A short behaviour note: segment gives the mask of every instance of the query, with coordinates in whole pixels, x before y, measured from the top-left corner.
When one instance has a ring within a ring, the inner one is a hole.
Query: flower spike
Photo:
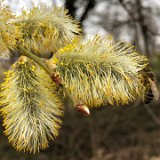
[[[144,94],[145,87],[143,83],[143,69],[148,65],[148,59],[144,56],[137,53],[134,47],[124,42],[114,42],[111,37],[108,37],[103,39],[97,36],[93,40],[85,41],[86,42],[79,41],[69,45],[67,45],[56,53],[50,61],[56,65],[55,71],[59,76],[67,94],[71,97],[74,102],[81,102],[88,107],[101,106],[108,104],[113,105],[123,105],[131,103],[135,101],[138,96],[142,97],[143,92]],[[55,64],[55,59],[57,60]]]
[[[35,153],[40,151],[38,150],[48,147],[49,140],[57,137],[59,132],[58,132],[62,122],[60,118],[63,114],[63,110],[62,97],[61,93],[57,89],[56,85],[52,81],[49,75],[41,68],[35,63],[31,60],[26,57],[22,56],[12,67],[6,74],[5,82],[1,86],[1,92],[0,96],[2,109],[1,110],[3,117],[3,124],[5,128],[5,135],[7,135],[11,144],[19,151],[29,151]]]
[[[23,11],[21,15],[17,18],[17,25],[22,34],[22,38],[18,40],[18,45],[20,45],[29,50],[33,53],[39,56],[45,57],[50,56],[51,53],[55,53],[55,52],[66,44],[67,44],[71,43],[74,38],[81,34],[81,31],[80,26],[77,21],[72,19],[72,17],[68,15],[68,11],[62,8],[54,7],[50,8],[46,6],[41,6],[41,5],[37,7],[33,7],[30,11],[30,12]]]

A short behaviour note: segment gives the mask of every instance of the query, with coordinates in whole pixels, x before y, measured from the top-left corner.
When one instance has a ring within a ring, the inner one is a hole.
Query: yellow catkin
[[[42,149],[48,147],[49,140],[57,137],[59,132],[60,127],[62,122],[60,118],[63,114],[63,110],[62,97],[61,93],[57,89],[56,85],[52,81],[50,77],[47,73],[31,60],[23,56],[11,67],[11,69],[5,74],[6,78],[3,84],[0,86],[1,92],[0,91],[1,112],[3,116],[3,124],[5,128],[4,134],[8,137],[9,141],[17,150],[22,151],[27,151],[35,153]]]
[[[17,40],[20,36],[20,33],[15,25],[12,24],[12,20],[13,21],[15,17],[12,13],[9,8],[6,7],[1,5],[1,2],[0,5],[0,47],[1,45],[0,50],[0,57],[2,58],[9,55],[9,51],[8,48],[11,49],[13,49],[15,47],[16,43],[16,38]]]
[[[53,53],[54,53],[61,48],[66,44],[70,44],[73,40],[81,34],[81,31],[80,26],[77,21],[72,18],[72,17],[68,15],[68,11],[62,8],[54,7],[50,8],[46,6],[42,5],[41,5],[37,7],[34,7],[28,12],[23,11],[21,15],[17,18],[16,26],[17,26],[22,35],[21,39],[18,40],[18,45],[20,45],[31,51],[36,55],[46,57]]]
[[[110,36],[102,39],[98,35],[92,40],[83,42],[81,41],[74,43],[72,46],[70,45],[63,48],[53,56],[54,57],[50,60],[52,63],[53,59],[58,59],[56,70],[57,74],[61,77],[62,83],[67,93],[72,99],[75,103],[83,103],[89,107],[93,107],[105,105],[125,105],[134,102],[138,97],[142,97],[145,87],[143,81],[144,78],[143,73],[144,68],[148,65],[148,59],[144,56],[137,53],[134,47],[124,42],[114,42]]]

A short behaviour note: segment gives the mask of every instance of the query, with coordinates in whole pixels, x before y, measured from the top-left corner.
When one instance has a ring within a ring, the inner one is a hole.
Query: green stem
[[[50,65],[50,60],[44,59],[46,58],[41,58],[31,53],[31,52],[20,46],[18,47],[17,48],[21,55],[27,56],[28,57],[35,61],[36,63],[46,71],[55,83],[57,83],[57,84],[62,86],[61,82],[57,82],[57,75],[55,78],[55,69],[56,65],[51,63]],[[61,80],[59,77],[60,81],[61,81]]]
[[[31,53],[31,52],[20,46],[19,45],[18,49],[20,52],[20,54],[28,57],[32,59],[40,66],[41,66],[51,77],[52,73],[46,65],[45,62],[47,61],[43,58],[41,58]]]

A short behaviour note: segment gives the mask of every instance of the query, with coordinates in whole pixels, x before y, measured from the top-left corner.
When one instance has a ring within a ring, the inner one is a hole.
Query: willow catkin
[[[13,48],[15,47],[16,43],[16,38],[17,40],[20,36],[20,33],[15,25],[12,24],[12,20],[13,21],[15,17],[12,13],[9,8],[6,7],[1,5],[1,2],[0,5],[0,47],[1,45],[0,50],[0,57],[2,57],[8,54],[9,52],[8,48],[12,49]]]
[[[48,147],[49,139],[53,139],[58,136],[58,131],[60,127],[62,122],[60,118],[63,114],[62,98],[60,93],[57,89],[55,85],[48,74],[36,64],[31,60],[23,56],[16,62],[6,74],[5,82],[1,86],[0,100],[2,108],[1,110],[3,117],[3,124],[5,128],[5,135],[7,135],[10,143],[19,151],[29,151],[35,153],[40,151],[38,150]]]
[[[85,42],[79,41],[75,41],[75,43],[68,45],[62,49],[57,52],[50,61],[51,62],[57,64],[56,72],[61,78],[63,86],[67,93],[75,103],[81,103],[86,105],[89,107],[100,106],[108,104],[113,105],[123,105],[128,104],[135,101],[138,96],[142,97],[145,87],[143,84],[143,80],[144,76],[142,71],[148,63],[148,60],[145,56],[138,54],[132,45],[122,42],[114,42],[111,37],[108,37],[103,39],[97,36],[92,40],[86,41]]]
[[[23,11],[22,13],[17,19],[16,25],[17,25],[22,35],[21,39],[18,40],[18,45],[20,45],[31,51],[33,53],[39,56],[46,57],[50,55],[51,53],[55,53],[59,48],[64,47],[65,44],[71,43],[74,38],[81,33],[81,30],[79,25],[78,22],[68,15],[68,11],[62,8],[54,7],[50,8],[44,5],[41,5],[37,7],[33,7],[29,12]]]

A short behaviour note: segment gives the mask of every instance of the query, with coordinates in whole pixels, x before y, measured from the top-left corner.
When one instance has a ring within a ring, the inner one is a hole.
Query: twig
[[[20,46],[19,45],[18,49],[21,55],[27,56],[28,57],[32,59],[40,66],[51,76],[52,76],[52,73],[48,68],[45,63],[47,61],[43,58],[41,58],[31,53],[31,52]]]
[[[62,83],[60,82],[62,82],[60,76],[55,73],[56,64],[55,66],[55,64],[51,64],[47,62],[51,62],[47,59],[41,58],[33,54],[29,51],[22,47],[18,47],[18,49],[21,55],[23,55],[28,57],[32,59],[33,60],[48,73],[52,80],[53,81],[58,85],[62,87]],[[54,69],[53,67],[54,65]]]
[[[126,11],[132,20],[133,22],[137,23],[138,21],[138,19],[133,16],[132,12],[130,12],[130,11],[125,4],[123,0],[119,0],[119,2]]]
[[[125,5],[124,0],[119,0],[119,2],[128,14],[134,23],[137,24],[137,25],[140,24],[140,18],[135,18],[135,16],[132,13],[129,8]],[[151,34],[155,36],[160,36],[160,33],[159,32],[156,32],[152,30],[149,27],[147,27],[148,32]],[[142,14],[142,13],[141,14]],[[142,16],[142,15],[141,15]]]
[[[150,109],[149,105],[144,105],[144,106],[148,113],[157,125],[160,125],[160,120],[155,114],[151,108]]]
[[[88,3],[86,7],[84,12],[81,17],[80,20],[81,23],[85,20],[90,10],[94,8],[96,1],[94,0],[88,0]]]

